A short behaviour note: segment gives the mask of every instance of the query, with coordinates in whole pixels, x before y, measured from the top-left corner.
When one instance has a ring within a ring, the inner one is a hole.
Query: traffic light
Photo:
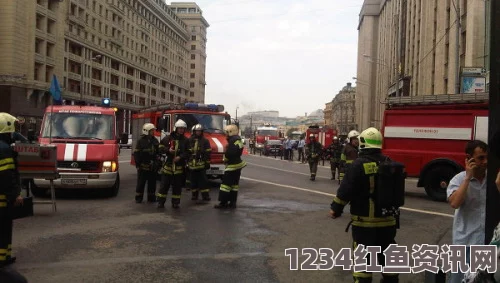
[[[111,102],[109,98],[103,98],[102,101],[102,106],[105,107],[110,107],[110,102]]]

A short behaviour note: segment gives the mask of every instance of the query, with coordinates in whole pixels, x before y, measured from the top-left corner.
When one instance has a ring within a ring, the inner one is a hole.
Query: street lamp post
[[[84,75],[85,63],[89,61],[93,61],[102,57],[101,55],[96,55],[90,59],[86,59],[83,61],[82,62],[81,81],[80,82],[80,101],[83,101],[83,92],[85,91],[84,82]]]

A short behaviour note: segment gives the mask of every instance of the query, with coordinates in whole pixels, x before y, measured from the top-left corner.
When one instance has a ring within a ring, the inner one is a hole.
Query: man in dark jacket
[[[211,147],[209,141],[203,137],[203,127],[200,123],[192,127],[192,134],[188,141],[187,149],[189,154],[188,161],[188,166],[190,173],[190,182],[192,194],[192,200],[198,200],[199,191],[201,192],[203,201],[210,201],[208,183],[206,174],[206,170],[210,168],[210,163]]]
[[[144,123],[142,130],[142,134],[138,141],[134,151],[134,158],[138,174],[137,181],[136,194],[135,199],[136,203],[142,203],[144,194],[144,188],[148,182],[147,199],[148,202],[155,202],[156,182],[158,166],[157,165],[158,150],[159,144],[158,140],[154,136],[154,130],[157,128],[151,123]]]
[[[216,209],[236,208],[236,205],[239,188],[239,182],[241,175],[241,170],[246,166],[246,162],[241,159],[244,146],[240,136],[238,134],[238,127],[235,125],[228,125],[225,129],[228,142],[224,158],[224,162],[226,165],[224,174],[220,188],[219,195],[219,199],[220,203],[214,206]]]
[[[327,148],[326,152],[330,160],[331,172],[332,175],[331,180],[335,180],[336,176],[335,177],[336,174],[340,175],[340,162],[342,151],[342,146],[339,141],[337,137],[335,136],[333,141],[331,145]],[[339,182],[340,184],[340,179]]]
[[[376,198],[378,190],[389,188],[379,188],[376,177],[379,164],[390,159],[381,153],[382,143],[382,135],[376,128],[368,128],[359,135],[361,153],[359,157],[351,164],[351,168],[346,172],[345,179],[341,184],[331,204],[330,216],[333,218],[339,218],[343,212],[344,206],[350,203],[350,210],[352,218],[351,222],[352,226],[353,250],[359,245],[368,246],[376,246],[381,247],[381,251],[386,250],[390,244],[396,244],[395,240],[397,225],[396,217],[392,214],[386,214]],[[353,271],[354,282],[367,283],[372,283],[372,273]],[[383,273],[383,283],[395,283],[399,282],[397,273]],[[385,261],[383,252],[378,255],[378,263],[383,266]]]
[[[343,180],[345,173],[349,168],[352,163],[358,156],[358,152],[359,140],[358,141],[359,132],[355,130],[351,130],[353,131],[350,131],[347,137],[348,141],[348,143],[344,146],[342,151],[339,172],[339,179],[340,183]]]
[[[20,195],[21,190],[19,173],[17,163],[17,154],[10,145],[14,142],[13,135],[15,131],[15,122],[18,119],[7,113],[0,113],[0,184],[2,184],[0,187],[0,267],[11,264],[17,259],[12,256],[12,234],[13,230],[12,209],[13,205],[22,205],[23,199]]]
[[[186,149],[187,139],[184,135],[187,125],[183,120],[177,120],[174,126],[174,131],[162,139],[160,143],[159,150],[160,154],[166,154],[166,158],[161,171],[161,182],[160,189],[157,195],[158,204],[158,208],[164,208],[169,188],[172,186],[172,198],[171,202],[173,208],[178,209],[180,204],[182,189],[184,182],[186,161],[188,157],[188,153]]]

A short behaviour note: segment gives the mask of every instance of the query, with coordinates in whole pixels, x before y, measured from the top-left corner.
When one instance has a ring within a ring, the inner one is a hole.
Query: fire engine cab
[[[428,196],[437,201],[446,201],[446,190],[449,182],[454,176],[465,168],[465,144],[472,139],[479,139],[487,143],[488,121],[488,93],[483,93],[470,94],[432,95],[404,97],[392,97],[388,99],[388,106],[384,113],[382,132],[384,137],[383,152],[394,160],[404,163],[409,177],[418,177],[417,187],[424,187]]]
[[[155,135],[159,141],[172,132],[176,121],[182,119],[187,125],[187,129],[185,135],[188,138],[191,134],[191,128],[198,123],[204,126],[204,136],[210,143],[212,151],[211,154],[211,167],[207,171],[207,177],[214,179],[223,178],[225,166],[223,162],[223,158],[227,144],[227,138],[223,128],[231,122],[231,117],[224,109],[224,105],[190,103],[180,104],[170,104],[162,104],[142,109],[139,113],[132,115],[132,153],[131,164],[135,165],[133,154],[137,141],[140,137],[142,126],[146,123],[153,123],[157,128]]]
[[[265,142],[268,140],[280,140],[280,133],[277,127],[273,126],[269,123],[266,123],[262,126],[257,127],[257,131],[255,133],[255,142],[256,140],[255,146],[257,150],[263,150]]]
[[[95,189],[106,190],[109,196],[117,196],[120,184],[119,167],[118,157],[119,153],[119,147],[116,135],[116,122],[115,109],[110,108],[110,100],[106,98],[102,100],[102,106],[54,105],[46,108],[38,140],[40,144],[55,144],[57,148],[57,168],[61,178],[54,180],[55,189]],[[31,190],[34,195],[45,195],[50,187],[50,181],[42,179],[34,179]]]
[[[305,139],[306,139],[306,143],[309,143],[309,135],[311,134],[315,135],[317,141],[322,144],[324,148],[330,146],[333,141],[333,138],[337,135],[337,131],[333,129],[324,127],[320,127],[319,125],[314,125],[307,127]]]

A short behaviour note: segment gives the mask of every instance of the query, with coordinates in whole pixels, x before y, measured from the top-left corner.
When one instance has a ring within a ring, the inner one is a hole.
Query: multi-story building
[[[339,136],[346,136],[352,130],[357,130],[356,117],[356,88],[352,87],[352,83],[347,83],[347,85],[342,88],[332,101],[332,127],[337,130]]]
[[[205,79],[206,61],[207,56],[206,52],[207,34],[208,23],[203,16],[202,11],[196,3],[192,2],[172,2],[169,8],[176,13],[176,14],[187,26],[189,37],[188,45],[189,55],[189,86],[190,92],[189,96],[190,100],[199,101],[205,101],[205,87],[206,83]]]
[[[67,104],[80,100],[90,104],[99,104],[104,97],[111,98],[113,106],[119,108],[118,116],[121,121],[119,131],[130,132],[129,119],[133,112],[141,107],[168,102],[183,102],[190,101],[203,102],[203,96],[194,97],[190,89],[190,56],[189,44],[192,32],[184,21],[162,0],[39,0],[27,1],[7,0],[0,12],[0,94],[4,102],[0,107],[0,111],[9,112],[17,116],[30,117],[31,122],[39,121],[45,107],[51,103],[51,96],[47,93],[53,75],[57,75]]]
[[[490,1],[472,0],[365,0],[360,13],[358,29],[357,89],[358,95],[357,106],[358,110],[357,122],[362,129],[372,126],[380,127],[385,106],[384,102],[388,96],[404,96],[454,94],[460,92],[461,71],[463,67],[476,67],[488,69],[489,51],[487,39],[488,29],[487,18]]]
[[[333,114],[332,110],[333,104],[333,100],[325,104],[324,117],[324,122],[325,126],[333,127]]]

